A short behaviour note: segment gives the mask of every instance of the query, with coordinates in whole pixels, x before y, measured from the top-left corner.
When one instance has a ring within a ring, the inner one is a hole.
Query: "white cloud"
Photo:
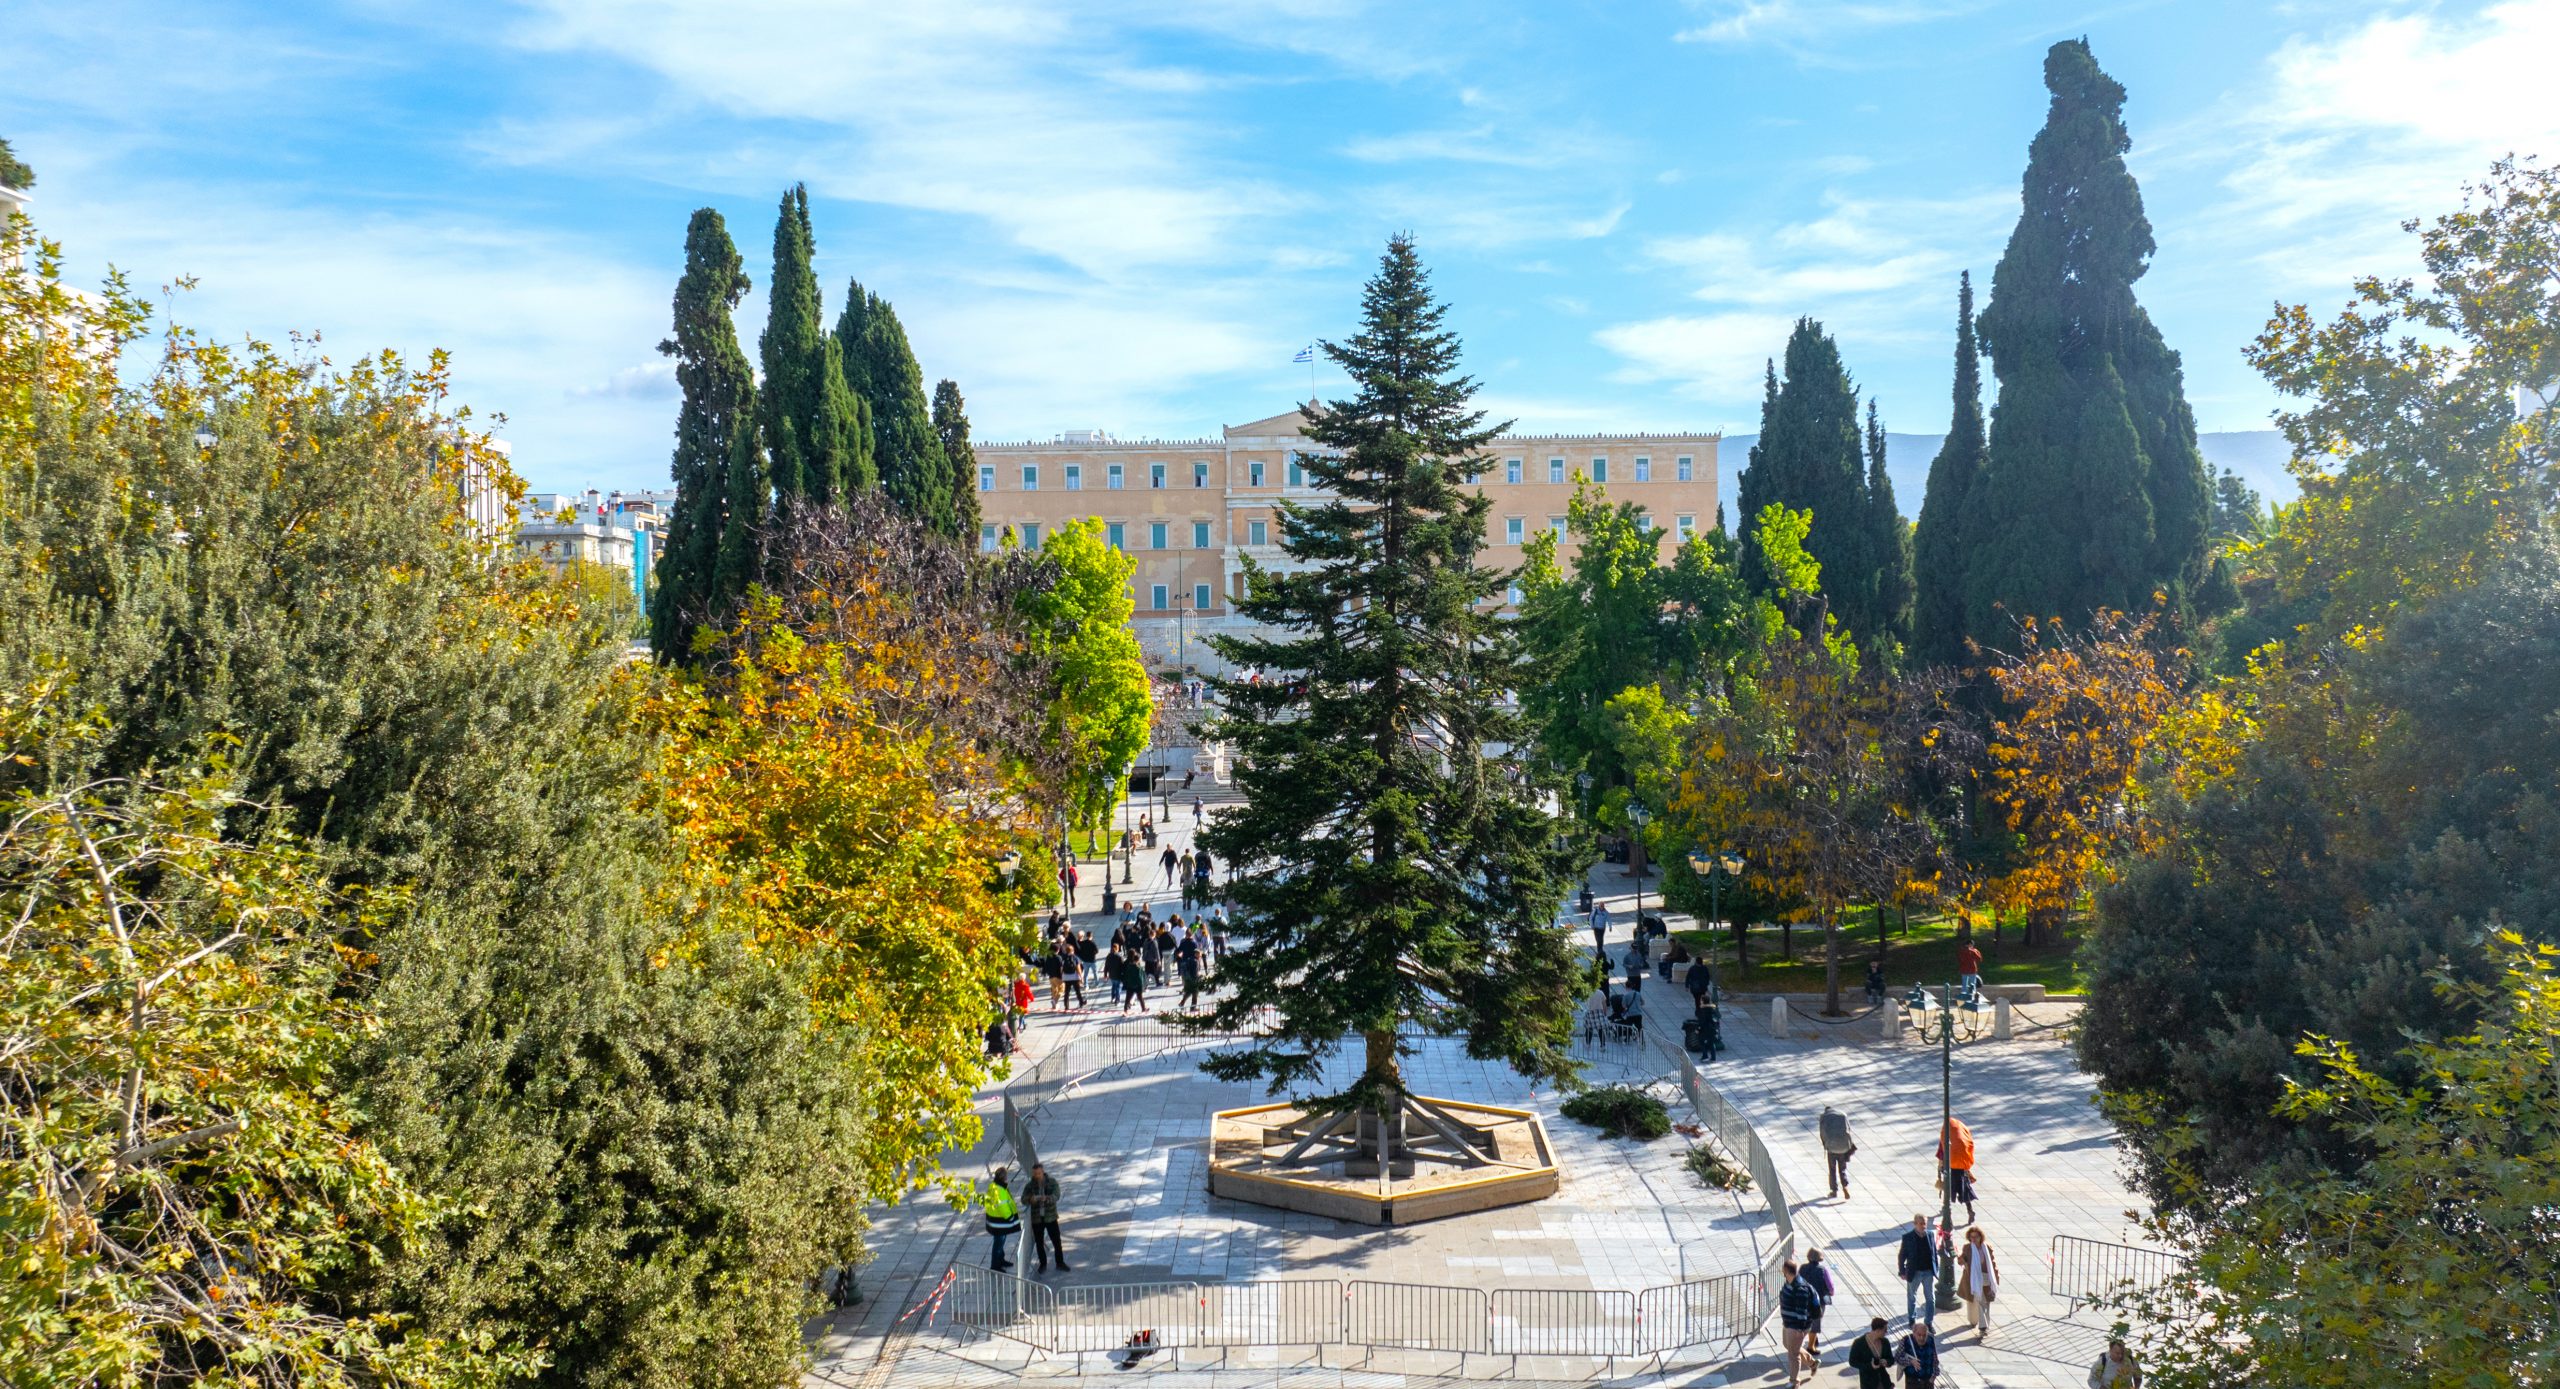
[[[1987,7],[1993,0],[1900,0],[1886,4],[1869,0],[1712,0],[1696,6],[1710,14],[1707,22],[1675,33],[1675,41],[1734,46],[1766,42],[1789,48],[1818,37],[1838,37],[1874,29],[1905,26],[1964,15]]]
[[[1781,351],[1793,323],[1792,314],[1736,311],[1699,315],[1671,315],[1609,326],[1594,333],[1594,340],[1624,361],[1612,379],[1635,384],[1669,383],[1686,396],[1726,404],[1758,398],[1764,362]]]
[[[2430,8],[2376,17],[2325,35],[2290,39],[2267,62],[2267,79],[2171,134],[2171,158],[2220,163],[2229,199],[2196,232],[2217,244],[2249,247],[2252,260],[2283,283],[2337,285],[2408,253],[2398,222],[2449,210],[2462,187],[2507,152],[2560,156],[2560,104],[2551,91],[2552,55],[2560,52],[2560,6],[2536,1],[2492,5],[2468,17]]]

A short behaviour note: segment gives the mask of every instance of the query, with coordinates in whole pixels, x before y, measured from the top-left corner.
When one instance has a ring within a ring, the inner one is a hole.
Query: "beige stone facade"
[[[1304,415],[1296,411],[1223,430],[1218,438],[1122,441],[1094,431],[1071,432],[1047,442],[976,444],[982,548],[993,549],[1006,529],[1034,546],[1065,522],[1093,516],[1136,562],[1134,629],[1152,666],[1219,672],[1223,664],[1202,638],[1237,628],[1228,598],[1242,589],[1244,556],[1271,570],[1288,567],[1278,541],[1282,502],[1318,499],[1298,459],[1317,448],[1303,435]],[[1485,451],[1492,462],[1478,487],[1493,503],[1483,563],[1504,570],[1520,564],[1525,540],[1540,529],[1564,528],[1575,476],[1589,476],[1617,500],[1637,503],[1675,539],[1662,550],[1666,563],[1678,538],[1715,524],[1717,434],[1502,435]]]

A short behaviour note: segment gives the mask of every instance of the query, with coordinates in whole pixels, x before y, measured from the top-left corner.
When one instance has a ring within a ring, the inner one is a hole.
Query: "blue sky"
[[[2454,207],[2462,184],[2508,149],[2560,158],[2560,103],[2549,90],[2560,4],[1992,3],[1988,0],[1679,0],[1629,4],[1174,0],[1050,3],[585,0],[317,5],[18,0],[0,54],[0,131],[38,171],[36,218],[89,280],[114,261],[147,287],[195,274],[178,316],[215,336],[319,331],[325,351],[452,349],[461,399],[506,419],[520,468],[539,488],[662,485],[675,402],[661,339],[689,211],[719,206],[761,284],[779,190],[808,181],[830,318],[849,275],[895,302],[931,377],[957,378],[984,438],[1025,438],[1074,427],[1183,436],[1279,411],[1308,389],[1297,346],[1347,331],[1361,280],[1391,231],[1415,232],[1494,409],[1531,429],[1754,428],[1761,366],[1800,312],[1823,318],[1897,433],[1944,428],[1955,272],[1987,278],[2013,219],[2026,145],[2042,117],[2041,52],[2082,33],[2129,92],[2133,155],[2161,248],[2139,292],[2186,361],[2190,394],[2205,429],[2263,428],[2276,402],[2239,356],[2277,298],[2335,305],[2353,273],[2413,269],[2398,221]],[[740,314],[752,356],[761,298]]]

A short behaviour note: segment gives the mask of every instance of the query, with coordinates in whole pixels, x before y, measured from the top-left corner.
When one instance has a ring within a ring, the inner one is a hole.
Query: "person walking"
[[[1227,909],[1224,904],[1216,904],[1211,911],[1208,928],[1213,960],[1222,961],[1226,958],[1229,948],[1228,928],[1229,922]]]
[[[1887,990],[1882,961],[1869,961],[1864,982],[1864,992],[1871,1006],[1879,1006],[1884,1003]]]
[[[1957,956],[1961,990],[1967,998],[1977,997],[1981,991],[1983,958],[1981,950],[1968,937],[1960,947]]]
[[[2137,1360],[2122,1338],[2110,1338],[2104,1351],[2091,1368],[2087,1381],[2089,1389],[2142,1389],[2143,1376]]]
[[[1605,960],[1605,941],[1610,922],[1610,913],[1605,903],[1595,903],[1591,908],[1591,921],[1596,943]]]
[[[1593,891],[1586,881],[1578,895],[1576,909],[1589,920],[1595,941],[1595,954],[1605,954],[1605,929],[1602,921],[1596,914],[1596,903]]]
[[[1931,1324],[1926,1321],[1914,1321],[1904,1338],[1896,1357],[1903,1374],[1903,1389],[1933,1389],[1940,1372],[1939,1352]]]
[[[1818,1121],[1818,1131],[1827,1161],[1827,1172],[1831,1197],[1846,1198],[1849,1194],[1849,1164],[1856,1150],[1848,1118],[1834,1107],[1826,1103]]]
[[[1037,956],[1040,971],[1046,982],[1050,1006],[1054,1010],[1062,1008],[1064,981],[1067,970],[1060,956],[1060,947],[1052,939]]]
[[[1813,1288],[1819,1300],[1805,1338],[1808,1364],[1818,1364],[1820,1355],[1818,1341],[1823,1328],[1824,1315],[1836,1296],[1837,1289],[1829,1270],[1823,1263],[1820,1249],[1808,1249],[1801,1274],[1807,1284]]]
[[[1196,1007],[1200,999],[1202,979],[1200,951],[1194,939],[1187,936],[1176,949],[1177,968],[1182,987],[1179,1006],[1186,1008]]]
[[[1012,988],[1012,1007],[1016,1019],[1026,1018],[1034,1003],[1034,992],[1027,973],[1017,972]]]
[[[1783,1264],[1785,1280],[1779,1292],[1778,1302],[1790,1389],[1799,1384],[1802,1371],[1813,1367],[1805,1353],[1806,1343],[1819,1312],[1819,1298],[1815,1289],[1802,1278],[1799,1266],[1793,1260]]]
[[[1079,934],[1075,942],[1074,951],[1086,982],[1091,982],[1099,955],[1099,948],[1091,931],[1087,930]]]
[[[1169,844],[1163,847],[1159,859],[1164,875],[1164,886],[1171,887],[1176,885],[1178,875],[1179,853]]]
[[[1858,1374],[1858,1389],[1892,1389],[1892,1373],[1895,1357],[1886,1318],[1872,1317],[1867,1332],[1851,1343],[1846,1363]]]
[[[1966,1225],[1971,1226],[1976,1221],[1975,1206],[1977,1190],[1974,1178],[1976,1159],[1976,1143],[1972,1131],[1961,1119],[1949,1116],[1935,1155],[1944,1163],[1944,1174],[1950,1197],[1966,1205]]]
[[[1121,1003],[1121,1011],[1125,1014],[1133,1008],[1143,1010],[1145,1005],[1146,972],[1134,956],[1118,955],[1114,952],[1118,970],[1116,978],[1118,995]]]
[[[1071,859],[1063,863],[1059,871],[1059,876],[1068,913],[1078,910],[1077,899],[1077,889],[1080,884],[1080,872],[1076,863]]]
[[[1011,1190],[1009,1168],[999,1167],[994,1170],[982,1202],[985,1228],[991,1237],[992,1249],[990,1268],[997,1271],[1010,1270],[1014,1265],[1006,1259],[1006,1241],[1021,1231],[1021,1219],[1014,1194]]]
[[[1056,948],[1055,963],[1057,982],[1063,986],[1063,998],[1054,1006],[1071,1006],[1080,1011],[1086,1007],[1081,962],[1076,955],[1074,944],[1062,939]]]
[[[1204,808],[1204,798],[1198,794],[1194,794],[1191,800],[1191,806],[1195,827],[1199,826],[1203,822]]]
[[[1968,1228],[1965,1245],[1958,1253],[1960,1270],[1958,1292],[1966,1307],[1968,1320],[1980,1339],[1986,1338],[1991,1325],[1992,1306],[1998,1294],[1999,1277],[1995,1252],[1979,1226]]]
[[[1930,1241],[1927,1216],[1916,1213],[1912,1218],[1911,1228],[1902,1234],[1897,1254],[1897,1272],[1906,1284],[1906,1304],[1907,1320],[1916,1323],[1934,1319],[1934,1310],[1932,1281],[1935,1273],[1935,1252]]]
[[[1705,959],[1699,957],[1690,963],[1685,973],[1683,982],[1693,999],[1693,1010],[1702,1008],[1714,989],[1713,973],[1711,967]]]
[[[1035,1274],[1046,1274],[1053,1255],[1057,1270],[1062,1273],[1072,1271],[1064,1255],[1059,1226],[1059,1186],[1055,1178],[1048,1174],[1043,1163],[1035,1161],[1022,1194],[1023,1213],[1029,1224],[1029,1245],[1035,1258]]]

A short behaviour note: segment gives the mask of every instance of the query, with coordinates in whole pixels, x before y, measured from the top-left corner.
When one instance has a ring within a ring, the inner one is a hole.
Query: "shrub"
[[[1693,1145],[1684,1160],[1684,1166],[1706,1188],[1739,1192],[1748,1191],[1753,1182],[1747,1172],[1727,1161],[1719,1152],[1707,1145]]]
[[[1561,1108],[1564,1116],[1589,1125],[1611,1136],[1652,1140],[1668,1135],[1672,1126],[1664,1102],[1643,1090],[1628,1086],[1609,1086],[1586,1091],[1567,1100]]]

